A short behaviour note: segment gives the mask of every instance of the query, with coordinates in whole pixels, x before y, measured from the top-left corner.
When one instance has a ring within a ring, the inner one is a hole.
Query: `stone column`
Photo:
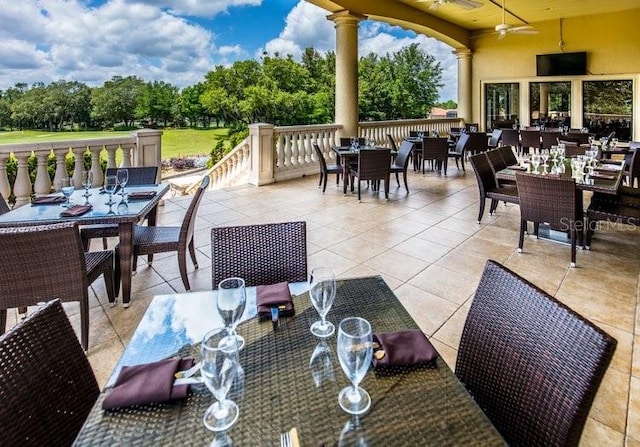
[[[549,113],[549,105],[550,87],[550,83],[540,83],[539,86],[539,120],[542,120],[544,118],[548,118]]]
[[[131,165],[140,167],[147,166],[157,166],[157,180],[160,181],[161,167],[161,141],[162,131],[151,129],[142,129],[132,133],[136,138],[136,146],[134,149],[133,164]],[[123,145],[123,150],[124,150],[127,145]]]
[[[251,151],[250,169],[249,176],[249,183],[256,186],[273,183],[274,179],[274,128],[273,124],[259,123],[249,125],[249,143]]]
[[[457,56],[458,62],[458,118],[462,118],[467,122],[473,122],[472,105],[472,52],[467,49],[458,49],[453,52]]]
[[[337,136],[357,136],[359,119],[358,94],[358,30],[359,22],[367,17],[347,11],[342,11],[328,16],[328,19],[334,22],[336,31],[336,65],[335,100],[335,123],[343,126]]]
[[[14,208],[30,203],[30,198],[32,191],[32,186],[28,169],[28,160],[31,154],[29,150],[26,152],[14,152],[14,155],[17,161],[17,172],[13,190],[15,198],[15,203]]]

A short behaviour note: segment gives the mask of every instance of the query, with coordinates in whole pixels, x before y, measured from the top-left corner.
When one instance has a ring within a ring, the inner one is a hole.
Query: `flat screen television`
[[[587,75],[587,52],[572,52],[570,53],[563,53],[536,55],[536,62],[537,76],[551,76],[574,75]]]

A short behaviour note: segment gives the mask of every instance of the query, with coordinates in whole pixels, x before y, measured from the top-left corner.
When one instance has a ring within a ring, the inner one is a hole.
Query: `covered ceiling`
[[[435,0],[306,0],[332,13],[345,10],[367,16],[372,20],[382,21],[434,37],[456,48],[471,48],[471,35],[493,30],[496,25],[502,22],[502,0],[472,0],[483,5],[472,9],[467,9],[455,3],[456,0],[442,0],[442,5],[434,5]],[[505,22],[510,25],[518,26],[573,17],[598,15],[640,8],[640,0],[505,0]]]

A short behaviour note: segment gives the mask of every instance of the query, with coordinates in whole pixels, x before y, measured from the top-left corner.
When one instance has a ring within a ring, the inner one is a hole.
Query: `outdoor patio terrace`
[[[638,309],[640,266],[640,229],[625,227],[597,232],[590,251],[578,250],[577,268],[569,267],[569,247],[532,237],[526,237],[523,254],[516,252],[520,214],[517,206],[500,204],[494,217],[485,214],[482,224],[477,224],[478,196],[476,181],[469,165],[466,174],[450,165],[447,178],[431,172],[425,175],[409,172],[410,195],[392,179],[390,202],[365,189],[361,204],[354,195],[344,196],[331,175],[325,195],[317,188],[318,175],[259,187],[249,186],[206,192],[198,213],[195,240],[200,269],[194,270],[189,261],[189,279],[194,291],[211,290],[210,227],[301,220],[307,221],[309,267],[323,265],[332,267],[340,278],[381,274],[449,365],[454,367],[458,342],[471,300],[487,259],[493,259],[507,266],[600,326],[619,341],[616,353],[595,400],[580,444],[586,446],[640,446],[640,351],[640,316]],[[102,281],[96,281],[90,296],[90,345],[88,356],[99,382],[103,386],[154,295],[184,291],[174,253],[156,256],[150,269],[141,257],[137,273],[133,278],[131,308],[109,307]],[[191,197],[167,197],[159,215],[159,225],[178,225]],[[75,329],[79,332],[78,303],[65,304]],[[10,311],[8,327],[15,323],[16,314]]]

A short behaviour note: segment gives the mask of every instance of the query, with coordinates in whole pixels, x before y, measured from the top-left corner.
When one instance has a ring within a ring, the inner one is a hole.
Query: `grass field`
[[[219,139],[224,138],[228,135],[228,130],[223,128],[202,130],[190,129],[162,129],[162,158],[167,159],[177,157],[183,157],[195,155],[209,155],[211,150]],[[96,131],[74,132],[55,132],[27,131],[6,131],[0,132],[0,144],[69,140],[90,139],[107,137],[128,136],[131,131]]]

